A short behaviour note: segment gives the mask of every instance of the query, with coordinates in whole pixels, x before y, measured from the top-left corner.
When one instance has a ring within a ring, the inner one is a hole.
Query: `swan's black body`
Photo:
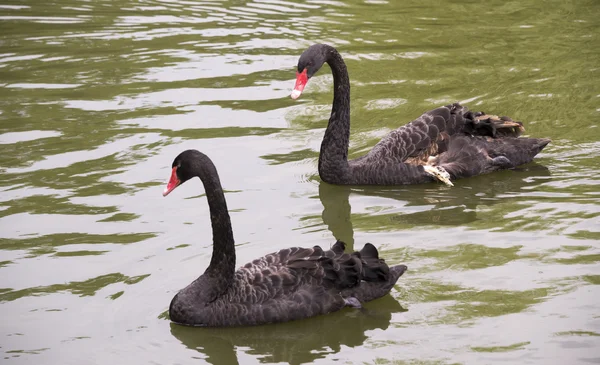
[[[551,140],[545,139],[517,138],[524,129],[521,123],[506,117],[500,118],[482,113],[474,113],[458,103],[438,108],[425,113],[417,119],[387,135],[367,154],[354,160],[347,160],[350,128],[350,83],[345,63],[335,48],[324,44],[315,44],[303,52],[298,63],[298,79],[292,97],[297,99],[309,78],[315,74],[325,62],[331,67],[334,83],[334,95],[331,115],[321,146],[318,168],[321,179],[331,184],[386,185],[418,184],[434,181],[433,177],[425,171],[424,166],[439,166],[448,172],[452,180],[514,167],[531,161]]]
[[[360,252],[344,253],[344,242],[337,241],[330,250],[326,251],[317,246],[310,248],[288,248],[252,261],[235,271],[235,250],[231,224],[224,195],[215,166],[207,156],[195,150],[188,150],[181,153],[173,163],[173,175],[164,195],[194,176],[198,176],[203,182],[210,210],[213,234],[213,252],[210,264],[204,274],[178,293],[171,302],[169,312],[171,320],[177,323],[202,326],[231,326],[254,325],[295,320],[336,311],[347,305],[355,306],[357,301],[366,302],[387,294],[406,269],[403,264],[389,268],[383,259],[379,259],[377,249],[368,242]]]

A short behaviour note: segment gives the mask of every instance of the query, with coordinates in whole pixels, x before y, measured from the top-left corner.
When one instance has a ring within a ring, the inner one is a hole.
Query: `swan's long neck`
[[[326,52],[327,56],[326,61],[329,65],[332,71],[334,83],[334,96],[331,115],[328,124],[321,146],[319,161],[319,174],[324,181],[334,183],[348,178],[349,170],[347,158],[348,154],[350,127],[350,87],[349,78],[346,66],[340,54],[333,47],[327,46]]]
[[[197,166],[198,177],[202,180],[205,190],[210,212],[213,238],[213,249],[211,261],[204,274],[210,278],[213,284],[222,292],[226,290],[233,279],[235,270],[235,261],[236,261],[234,241],[230,217],[228,212],[227,205],[218,174],[214,165],[205,155],[204,158]]]

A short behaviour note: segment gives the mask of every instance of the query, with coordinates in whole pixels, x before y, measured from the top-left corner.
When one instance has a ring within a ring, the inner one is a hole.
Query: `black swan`
[[[334,96],[331,114],[321,146],[318,165],[319,174],[322,180],[330,184],[375,185],[397,185],[426,183],[437,179],[452,187],[452,180],[514,167],[530,162],[551,140],[540,138],[517,138],[524,130],[522,123],[507,117],[499,117],[481,112],[474,113],[457,103],[435,109],[427,112],[412,122],[389,133],[367,154],[353,160],[347,160],[350,128],[350,84],[347,69],[342,57],[334,47],[324,44],[314,44],[304,51],[298,61],[296,82],[291,97],[297,100],[309,80],[327,61],[332,71],[334,83]]]
[[[186,150],[177,156],[172,165],[172,174],[162,196],[167,195],[178,186],[195,176],[200,178],[204,186],[211,216],[213,244],[212,258],[208,267],[202,275],[176,294],[169,307],[169,316],[172,321],[180,324],[202,326],[232,326],[255,325],[300,319],[336,311],[346,306],[360,307],[362,303],[381,297],[388,293],[407,267],[403,265],[388,267],[384,260],[379,258],[377,249],[368,242],[360,252],[344,253],[345,244],[339,240],[326,252],[318,246],[310,248],[293,247],[269,254],[235,270],[235,248],[230,218],[217,170],[211,160],[201,152],[194,150]]]

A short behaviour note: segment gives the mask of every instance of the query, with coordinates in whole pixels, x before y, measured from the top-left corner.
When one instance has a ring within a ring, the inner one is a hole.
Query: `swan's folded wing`
[[[363,277],[363,263],[359,253],[344,254],[345,244],[338,240],[330,250],[325,251],[317,245],[311,248],[289,248],[267,255],[248,264],[244,268],[257,273],[254,279],[255,286],[267,278],[277,286],[281,286],[284,291],[303,285],[314,285],[329,288],[345,289],[358,285]]]
[[[384,259],[380,259],[378,253],[377,249],[371,243],[367,243],[364,247],[360,252],[363,263],[363,276],[362,280],[369,282],[383,282],[389,280],[390,270]]]
[[[235,298],[248,298],[249,302],[255,303],[262,302],[270,298],[276,298],[290,295],[302,287],[309,286],[329,288],[347,288],[360,282],[361,268],[361,262],[357,255],[344,254],[345,243],[338,241],[331,249],[326,251],[318,246],[307,248],[294,247],[281,250],[256,259],[240,268],[236,273],[236,291]]]
[[[337,241],[330,251],[324,251],[317,246],[313,247],[313,253],[302,252],[298,252],[290,256],[285,267],[293,272],[305,283],[312,283],[339,289],[349,288],[358,285],[362,279],[363,271],[363,264],[359,253],[348,254],[344,253],[345,244],[341,241]]]
[[[375,158],[380,161],[383,160],[390,164],[406,162],[425,162],[429,156],[445,151],[448,137],[457,132],[462,131],[464,124],[464,119],[463,115],[467,109],[459,104],[448,105],[427,112],[411,122],[391,132],[380,141],[369,153],[365,158]]]
[[[339,240],[331,249],[326,251],[317,246],[310,248],[300,248],[296,247],[282,250],[265,256],[246,265],[236,272],[236,282],[229,298],[232,302],[257,303],[265,303],[270,300],[285,300],[304,293],[310,297],[314,290],[324,290],[331,294],[343,291],[358,289],[366,285],[369,289],[364,289],[370,293],[380,293],[383,287],[390,288],[393,280],[393,274],[384,260],[380,259],[376,248],[368,243],[360,252],[344,253],[345,244]]]
[[[339,290],[342,290],[359,286],[363,282],[388,282],[390,273],[388,266],[383,259],[380,259],[376,248],[368,242],[360,252],[344,253],[344,245],[340,240],[331,249],[320,256],[313,254],[301,256],[299,252],[289,258],[286,267],[296,273],[304,283],[312,282],[319,283],[326,287],[333,287]],[[331,253],[336,254],[331,257]]]

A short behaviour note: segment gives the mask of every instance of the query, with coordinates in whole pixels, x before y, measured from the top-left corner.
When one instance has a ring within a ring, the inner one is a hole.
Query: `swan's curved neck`
[[[227,205],[218,174],[214,165],[204,154],[196,166],[196,175],[202,180],[205,190],[210,212],[213,238],[213,249],[211,261],[203,276],[209,276],[218,289],[226,290],[234,277],[236,256],[230,217],[228,212]]]
[[[340,54],[332,47],[326,46],[326,61],[329,65],[332,71],[334,83],[334,95],[331,115],[328,124],[321,146],[319,161],[319,174],[324,181],[335,183],[337,180],[346,178],[349,173],[348,160],[347,162],[350,128],[350,87],[349,78],[346,66]]]

